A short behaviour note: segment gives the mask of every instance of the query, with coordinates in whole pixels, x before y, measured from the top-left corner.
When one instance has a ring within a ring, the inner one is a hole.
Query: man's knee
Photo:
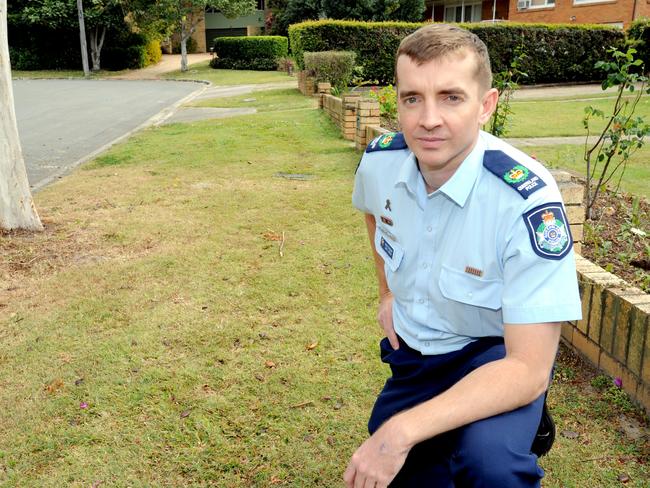
[[[509,429],[498,428],[488,421],[483,424],[479,423],[467,426],[462,434],[455,453],[452,456],[452,471],[457,486],[494,488],[501,487],[538,487],[544,474],[537,464],[537,457],[530,452],[531,441],[527,435],[522,435]]]
[[[456,486],[479,488],[493,488],[510,487],[514,488],[533,487],[539,487],[543,472],[538,466],[535,455],[528,453],[518,453],[501,446],[493,446],[485,445],[462,450],[453,456],[452,461],[455,482]]]

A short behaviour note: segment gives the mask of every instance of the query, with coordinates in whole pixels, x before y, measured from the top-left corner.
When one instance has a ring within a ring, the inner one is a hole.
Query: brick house
[[[510,20],[515,22],[574,23],[578,24],[587,23],[605,24],[626,27],[635,19],[650,16],[650,0],[482,0],[427,0],[425,18],[436,21],[453,22],[474,22],[490,20]]]

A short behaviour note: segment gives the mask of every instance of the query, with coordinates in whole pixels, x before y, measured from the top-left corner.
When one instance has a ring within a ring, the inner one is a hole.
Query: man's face
[[[418,65],[407,56],[401,55],[397,62],[397,80],[398,114],[400,125],[408,145],[418,159],[421,169],[451,175],[475,146],[480,126],[489,120],[498,96],[496,90],[483,91],[476,78],[476,60],[474,55],[468,52],[460,51],[449,56]]]

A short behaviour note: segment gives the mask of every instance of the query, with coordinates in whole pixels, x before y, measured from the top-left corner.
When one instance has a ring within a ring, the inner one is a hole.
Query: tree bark
[[[79,22],[80,38],[80,44],[82,59],[82,64],[85,77],[89,77],[90,73],[88,65],[87,47],[86,40],[85,25],[82,0],[77,0],[77,5]]]
[[[92,31],[90,33],[91,55],[93,67],[92,68],[93,71],[98,71],[101,69],[100,64],[101,49],[102,49],[105,37],[106,27],[101,27],[101,37],[99,34],[99,27],[97,27]]]
[[[180,39],[181,55],[181,71],[184,72],[188,70],[187,47],[187,41],[190,35],[186,30],[186,25],[184,21],[181,21]]]
[[[34,205],[27,177],[16,121],[8,47],[7,28],[7,0],[0,0],[0,228],[8,230],[15,229],[44,230]]]

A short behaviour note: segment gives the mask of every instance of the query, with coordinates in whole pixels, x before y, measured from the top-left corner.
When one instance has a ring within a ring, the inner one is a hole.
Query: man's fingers
[[[393,349],[395,350],[399,349],[399,341],[395,332],[392,328],[387,332],[387,337]]]
[[[354,487],[355,475],[356,471],[352,463],[349,463],[347,468],[345,472],[344,471],[343,479],[345,483],[347,488],[352,488]]]

